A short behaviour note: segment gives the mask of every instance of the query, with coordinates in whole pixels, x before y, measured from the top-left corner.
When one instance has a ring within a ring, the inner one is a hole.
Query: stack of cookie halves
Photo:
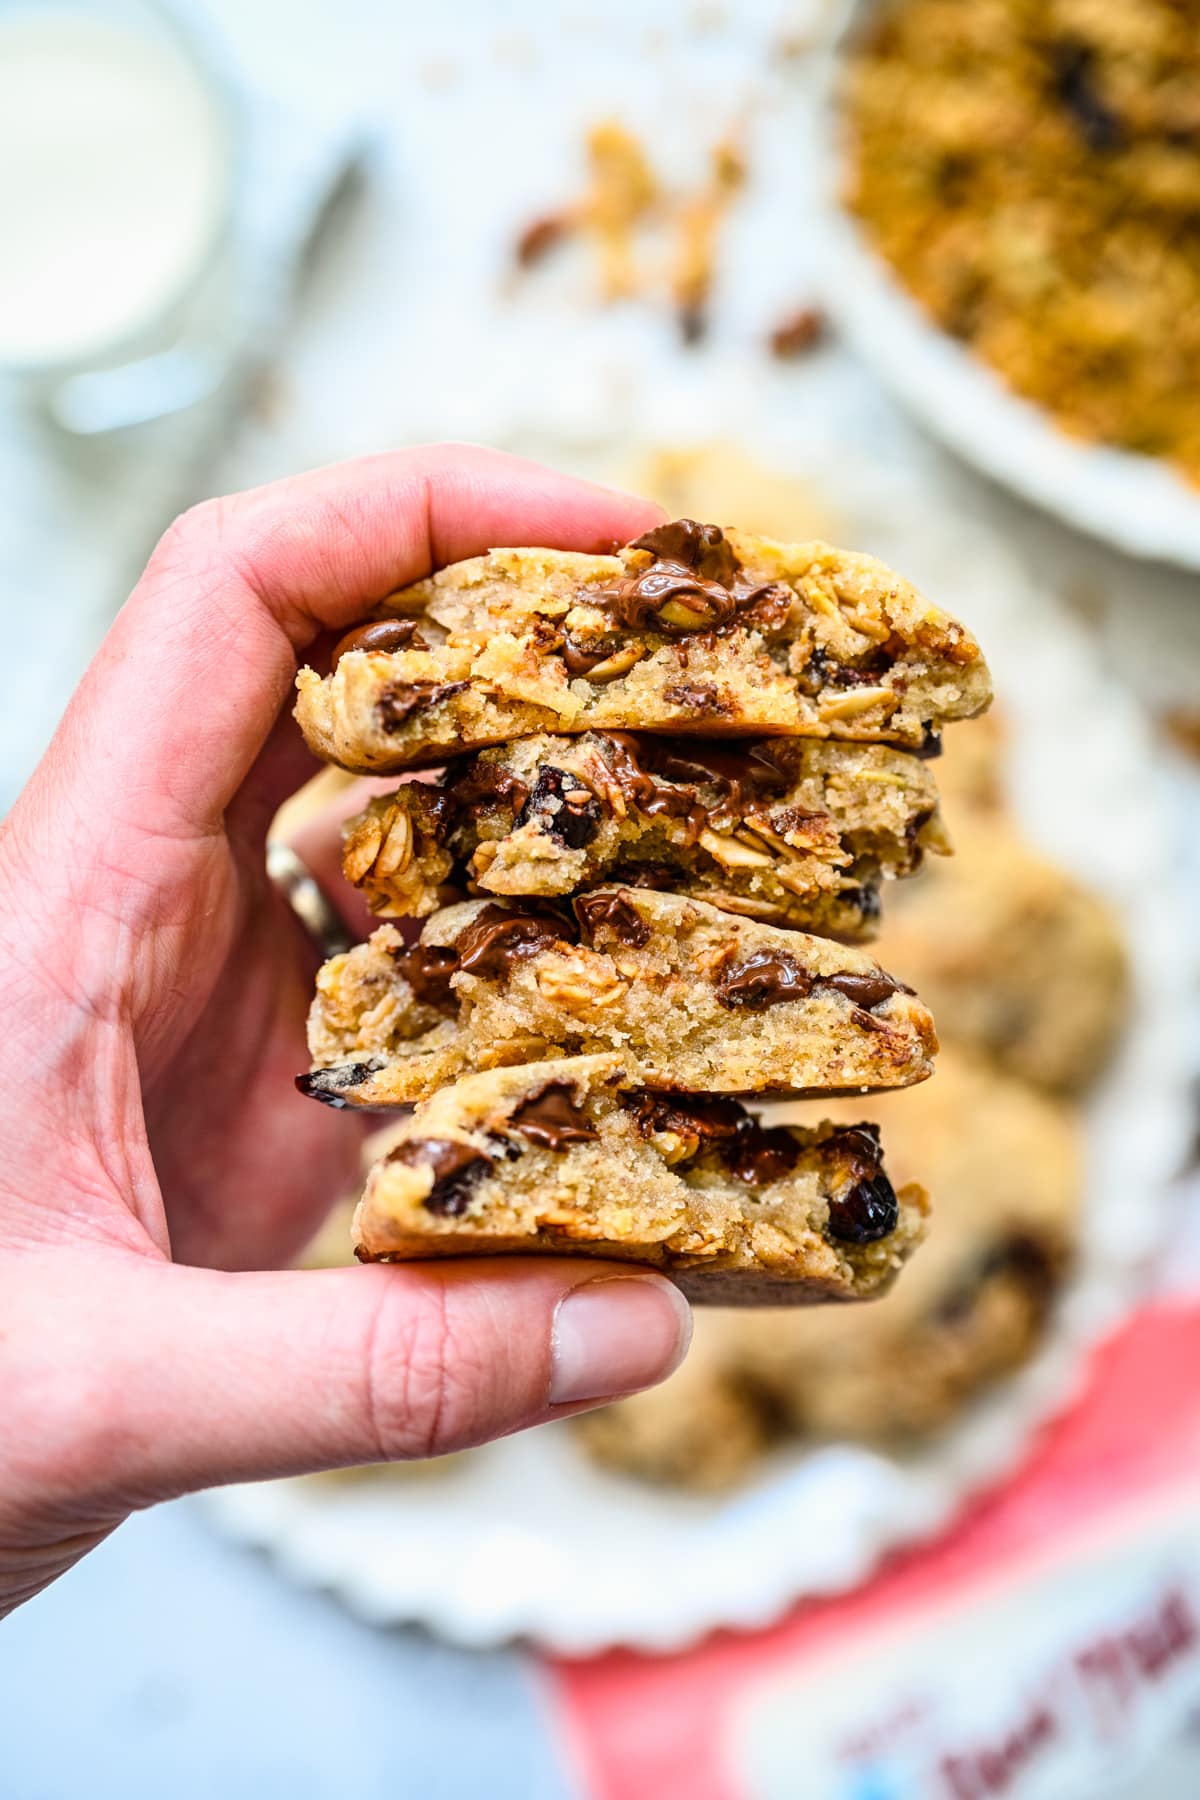
[[[863,1298],[882,1291],[923,1234],[928,1201],[919,1186],[892,1189],[876,1129],[867,1123],[765,1128],[742,1103],[754,1097],[845,1095],[905,1087],[928,1077],[937,1045],[931,1016],[912,991],[855,945],[874,931],[883,879],[912,873],[926,851],[946,850],[931,767],[945,722],[977,715],[990,701],[989,673],[972,635],[872,558],[814,543],[790,546],[680,519],[607,556],[508,548],[456,565],[393,595],[339,645],[330,674],[300,671],[297,715],[310,747],[345,770],[410,776],[348,824],[343,867],[383,919],[423,920],[418,937],[389,923],[321,969],[309,1028],[313,1066],[301,1089],[333,1105],[405,1110],[386,1155],[370,1170],[353,1229],[362,1260],[545,1250],[631,1260],[663,1269],[693,1298],[728,1304]]]

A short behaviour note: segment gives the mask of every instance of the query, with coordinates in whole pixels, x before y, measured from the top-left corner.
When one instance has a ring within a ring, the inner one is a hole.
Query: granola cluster
[[[1017,393],[1048,409],[1067,433],[1174,462],[1192,479],[1200,478],[1200,19],[1192,0],[898,0],[882,6],[850,63],[843,97],[849,144],[844,197],[907,287],[941,327],[976,351]]]

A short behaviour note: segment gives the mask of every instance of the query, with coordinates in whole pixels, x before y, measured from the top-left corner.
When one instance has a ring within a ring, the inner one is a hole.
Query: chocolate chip
[[[719,1146],[719,1153],[731,1177],[749,1185],[767,1185],[783,1178],[793,1170],[799,1158],[800,1146],[790,1131],[783,1127],[767,1128],[748,1115],[740,1125],[733,1138]]]
[[[540,770],[533,790],[515,822],[518,828],[535,822],[539,829],[572,849],[583,849],[594,839],[601,820],[601,809],[590,789],[576,776],[551,765],[544,765]]]
[[[346,1063],[296,1076],[295,1085],[299,1092],[334,1108],[342,1109],[356,1104],[345,1096],[384,1066],[381,1061],[372,1059]]]
[[[393,961],[408,983],[418,1003],[430,1006],[440,1011],[452,1013],[456,1010],[456,1002],[450,985],[451,979],[459,967],[458,951],[454,947],[420,943],[390,951]]]
[[[438,845],[444,844],[457,821],[458,808],[455,796],[447,785],[455,779],[454,770],[447,770],[438,783],[415,781],[406,785],[415,830]]]
[[[454,780],[452,787],[453,797],[460,810],[473,812],[494,810],[506,804],[517,814],[530,796],[528,785],[500,763],[476,758],[469,763],[461,776]]]
[[[931,807],[918,810],[906,824],[904,833],[905,843],[911,855],[920,860],[922,848],[919,842],[921,834],[933,819],[935,809]]]
[[[724,1008],[757,1011],[782,1003],[804,998],[811,992],[814,984],[814,976],[793,958],[782,952],[763,950],[753,953],[739,962],[728,963],[715,985],[715,998]]]
[[[638,1134],[647,1138],[662,1132],[696,1140],[697,1146],[733,1137],[750,1116],[738,1102],[724,1098],[677,1095],[655,1090],[641,1089],[621,1094],[621,1107],[632,1114]]]
[[[735,710],[732,704],[714,683],[697,683],[681,681],[668,684],[664,687],[663,697],[668,705],[678,707],[695,716],[720,716],[728,714]]]
[[[432,681],[417,681],[408,683],[390,683],[382,691],[376,704],[376,717],[381,730],[388,732],[398,731],[414,713],[422,712],[467,688],[468,682],[437,683]]]
[[[816,984],[819,988],[832,989],[850,1000],[856,1007],[869,1011],[897,992],[912,993],[912,989],[901,983],[881,969],[875,969],[868,972],[839,972],[832,975],[819,977]]]
[[[453,1140],[425,1139],[402,1143],[389,1153],[384,1161],[431,1171],[434,1184],[422,1203],[427,1211],[443,1217],[461,1217],[469,1206],[471,1191],[493,1166],[492,1159],[469,1145]]]
[[[855,909],[864,926],[877,923],[882,913],[882,904],[877,880],[854,887],[848,887],[842,890],[840,897],[841,902]]]
[[[664,891],[673,888],[677,879],[677,872],[665,864],[650,862],[629,862],[620,864],[611,872],[610,879],[615,883],[652,890]]]
[[[720,527],[680,517],[654,528],[632,541],[630,548],[648,552],[657,561],[675,562],[706,579],[728,587],[740,572],[741,565]]]
[[[580,644],[568,634],[564,634],[561,646],[561,652],[568,674],[572,679],[587,675],[602,662],[614,653],[616,645],[605,644],[602,640],[589,647]]]
[[[920,744],[909,752],[920,760],[935,760],[943,754],[942,736],[931,724],[926,723],[923,728],[923,736]]]
[[[1088,148],[1100,154],[1116,151],[1124,141],[1124,130],[1121,119],[1102,97],[1095,80],[1095,54],[1090,46],[1076,42],[1061,42],[1051,47],[1052,86],[1058,100],[1070,117]]]
[[[739,1102],[726,1098],[676,1095],[650,1090],[638,1090],[621,1096],[622,1107],[633,1115],[636,1128],[646,1138],[663,1132],[691,1142],[685,1161],[707,1152],[714,1153],[730,1176],[749,1185],[767,1185],[789,1174],[799,1159],[800,1147],[792,1133],[784,1128],[764,1128]]]
[[[593,1141],[598,1135],[596,1129],[588,1123],[569,1082],[554,1081],[549,1083],[537,1094],[524,1102],[510,1117],[509,1124],[534,1144],[556,1151],[574,1143]]]
[[[599,892],[578,897],[574,902],[574,909],[583,932],[589,943],[594,943],[597,931],[603,928],[612,934],[619,943],[630,948],[640,948],[649,941],[650,929],[629,897],[618,892]]]
[[[428,647],[421,637],[413,619],[385,619],[365,624],[353,629],[340,639],[332,653],[331,668],[336,668],[342,656],[351,652],[375,652],[392,653],[407,649],[424,649]]]
[[[897,659],[896,648],[890,644],[878,645],[852,663],[842,663],[820,644],[814,647],[800,678],[806,692],[813,696],[825,690],[840,692],[858,687],[879,685],[881,678],[891,672]]]
[[[625,629],[651,629],[671,633],[721,630],[743,618],[767,627],[782,625],[791,609],[792,595],[782,584],[753,582],[745,577],[739,560],[719,527],[681,518],[654,529],[633,542],[629,548],[648,552],[653,559],[647,566],[607,587],[590,587],[581,598],[608,609]],[[663,609],[673,602],[692,616],[686,621],[663,618]]]
[[[823,1141],[823,1148],[848,1160],[849,1184],[840,1195],[829,1202],[828,1233],[839,1241],[861,1244],[877,1241],[894,1230],[898,1220],[898,1204],[894,1188],[883,1170],[878,1128],[869,1123],[832,1131]]]
[[[619,734],[630,741],[641,769],[674,784],[715,788],[721,797],[714,806],[705,806],[653,783],[658,807],[665,812],[664,795],[674,801],[673,811],[694,810],[699,816],[699,830],[712,821],[725,824],[742,818],[755,795],[779,790],[789,780],[764,743],[745,748],[725,747],[679,737]],[[653,810],[643,804],[642,811]]]
[[[573,925],[565,916],[549,909],[526,905],[516,911],[489,902],[460,932],[456,943],[459,971],[497,980],[507,980],[514,962],[535,955],[552,946],[575,941]]]

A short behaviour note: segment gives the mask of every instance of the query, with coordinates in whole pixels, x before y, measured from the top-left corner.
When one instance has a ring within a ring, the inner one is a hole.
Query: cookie
[[[664,1385],[572,1423],[584,1451],[605,1466],[647,1481],[709,1491],[726,1488],[752,1477],[767,1450],[786,1441],[847,1438],[892,1447],[947,1427],[980,1391],[1022,1366],[1042,1342],[1076,1253],[1081,1187],[1081,1149],[1078,1125],[1067,1106],[997,1072],[978,1058],[948,1046],[941,1054],[936,1080],[907,1096],[873,1100],[886,1138],[889,1170],[897,1181],[916,1170],[929,1188],[933,1211],[930,1238],[888,1294],[850,1315],[837,1308],[758,1319],[750,1313],[713,1311],[698,1316],[687,1362]],[[776,1107],[765,1119],[798,1118],[800,1109]],[[846,1102],[828,1110],[847,1115]]]
[[[1004,820],[963,818],[955,827],[955,856],[927,867],[916,882],[896,888],[880,952],[914,981],[934,1012],[942,1034],[986,1053],[1006,1070],[1040,1086],[1067,1094],[1083,1090],[1102,1070],[1112,1054],[1128,1014],[1130,999],[1128,960],[1118,922],[1106,904],[1067,873],[1037,853]]]
[[[418,942],[409,947],[395,926],[382,926],[366,943],[328,961],[319,973],[308,1033],[314,1071],[299,1080],[303,1091],[336,1105],[394,1106],[428,1099],[439,1087],[473,1071],[561,1056],[615,1051],[633,1078],[664,1088],[703,1093],[852,1092],[908,1085],[929,1076],[937,1043],[931,1016],[916,996],[859,949],[725,914],[702,902],[645,889],[607,886],[581,896],[569,907],[522,901],[475,900],[446,908],[427,919]]]
[[[965,1052],[947,1050],[940,1061],[937,1080],[895,1105],[885,1095],[871,1105],[887,1138],[889,1164],[899,1180],[918,1169],[931,1194],[935,1223],[930,1240],[894,1292],[856,1317],[853,1332],[831,1315],[813,1332],[781,1320],[777,1332],[747,1321],[738,1333],[737,1366],[794,1432],[885,1440],[927,1433],[948,1423],[974,1393],[1024,1363],[1041,1342],[1075,1255],[1082,1179],[1079,1125],[1067,1108]],[[799,1117],[798,1108],[776,1109],[768,1117]],[[833,1104],[832,1116],[848,1118],[844,1103]]]
[[[437,908],[446,883],[469,882],[475,890],[506,896],[566,896],[612,879],[692,895],[730,912],[848,939],[874,935],[882,878],[913,873],[927,851],[948,848],[929,764],[887,746],[776,738],[724,746],[649,734],[587,732],[578,736],[540,734],[454,762],[434,784],[411,781],[374,801],[347,825],[342,866],[347,879],[362,888],[373,910],[382,916],[423,917]]]
[[[684,1363],[665,1383],[578,1417],[570,1428],[592,1461],[606,1469],[657,1485],[713,1494],[728,1491],[748,1479],[778,1436],[777,1426],[760,1392],[742,1379],[727,1345],[731,1323],[736,1325],[745,1315],[707,1308],[695,1315],[691,1345]]]
[[[662,1270],[692,1298],[728,1306],[861,1299],[884,1289],[925,1231],[925,1193],[913,1184],[897,1193],[884,1172],[878,1134],[867,1124],[764,1130],[738,1102],[634,1087],[619,1055],[567,1058],[469,1075],[437,1093],[399,1128],[393,1149],[371,1171],[354,1220],[355,1253],[363,1260],[539,1252],[580,1254],[635,1262]]]
[[[973,636],[873,558],[814,543],[791,546],[677,519],[607,557],[538,549],[502,549],[447,568],[383,601],[375,621],[342,640],[330,675],[300,670],[296,714],[310,748],[324,759],[367,774],[436,765],[456,754],[529,735],[608,729],[732,736],[788,734],[929,748],[945,722],[981,713],[991,697],[988,670]]]

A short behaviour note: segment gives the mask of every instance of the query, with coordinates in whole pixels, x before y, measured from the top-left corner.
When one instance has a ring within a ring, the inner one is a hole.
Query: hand
[[[0,1070],[0,1613],[39,1590],[136,1508],[211,1483],[447,1452],[651,1383],[670,1372],[686,1348],[688,1308],[664,1279],[618,1265],[541,1258],[280,1273],[334,1199],[354,1186],[361,1140],[353,1122],[295,1094],[292,1076],[306,1064],[303,1024],[317,958],[294,917],[264,877],[264,833],[280,801],[313,770],[289,713],[295,666],[323,631],[344,632],[390,589],[493,544],[536,543],[592,550],[643,531],[660,516],[644,503],[481,450],[450,447],[375,457],[195,508],[168,531],[73,699],[53,743],[0,834],[0,978],[7,998]]]

